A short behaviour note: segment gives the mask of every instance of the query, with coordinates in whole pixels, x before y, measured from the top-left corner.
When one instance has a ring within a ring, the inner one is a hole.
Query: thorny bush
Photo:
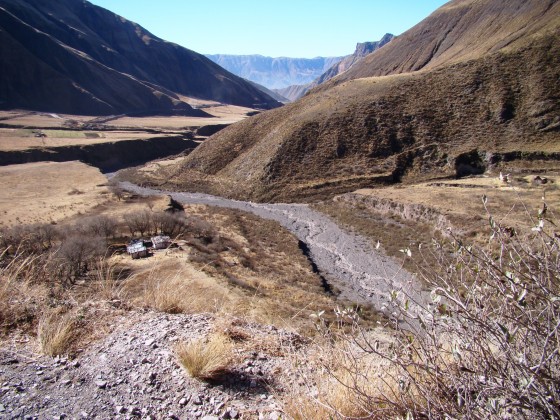
[[[393,327],[396,331],[396,338],[389,342],[380,342],[375,335],[360,326],[356,312],[339,310],[339,319],[353,322],[354,330],[352,334],[341,333],[334,329],[323,330],[345,356],[336,367],[324,363],[329,378],[351,393],[354,406],[360,406],[360,416],[367,418],[560,418],[560,261],[559,254],[560,238],[554,231],[555,224],[547,218],[547,207],[545,203],[529,232],[522,233],[503,228],[490,216],[491,237],[486,246],[470,246],[456,237],[444,244],[435,242],[430,249],[402,250],[417,263],[417,275],[425,281],[431,293],[414,297],[405,290],[393,291],[391,299],[391,310],[395,316]],[[346,417],[343,413],[319,395],[314,402],[323,407],[327,406],[334,417]],[[421,264],[426,252],[435,253],[439,267],[435,269]],[[370,360],[378,364],[375,378],[364,376],[364,371],[372,372]]]

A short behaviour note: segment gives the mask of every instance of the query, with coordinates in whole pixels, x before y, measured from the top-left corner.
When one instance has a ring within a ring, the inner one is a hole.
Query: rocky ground
[[[116,320],[117,326],[112,333],[77,354],[75,358],[37,356],[28,346],[5,345],[0,351],[0,419],[49,419],[88,419],[129,418],[212,419],[245,418],[277,419],[283,416],[278,398],[284,389],[282,384],[294,383],[289,355],[302,350],[305,341],[299,335],[270,326],[261,326],[234,320],[216,322],[212,315],[174,315],[151,312],[129,312],[125,317]],[[181,340],[187,341],[205,336],[218,329],[224,330],[225,324],[225,332],[236,336],[235,361],[228,375],[215,383],[206,383],[190,377],[178,363],[174,354],[174,346]]]

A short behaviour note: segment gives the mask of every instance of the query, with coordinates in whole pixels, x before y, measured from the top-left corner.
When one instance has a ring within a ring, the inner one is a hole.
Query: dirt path
[[[412,276],[402,268],[395,260],[376,251],[366,239],[341,229],[333,220],[323,214],[313,210],[306,204],[275,204],[244,202],[198,193],[183,193],[164,191],[141,187],[124,181],[121,186],[130,191],[143,195],[154,195],[167,194],[183,204],[202,204],[237,209],[250,212],[263,218],[275,220],[290,231],[304,244],[302,248],[327,282],[341,291],[341,298],[354,302],[372,305],[375,309],[383,311],[390,298],[391,290],[405,290],[417,300],[421,295],[419,286]]]

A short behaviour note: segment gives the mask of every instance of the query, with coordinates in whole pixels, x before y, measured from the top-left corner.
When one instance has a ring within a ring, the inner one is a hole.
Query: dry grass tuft
[[[108,301],[117,300],[121,300],[124,296],[124,289],[123,270],[118,268],[114,262],[106,258],[101,258],[96,262],[95,278],[94,276],[95,284],[95,291],[98,296]]]
[[[201,274],[194,272],[187,267],[161,264],[146,272],[139,273],[126,280],[122,291],[127,297],[128,301],[134,305],[168,313],[190,313],[207,312],[214,313],[220,311],[223,306],[227,304],[229,298],[225,291]],[[198,278],[193,278],[196,274]]]
[[[348,418],[385,418],[384,416],[372,417],[373,413],[378,413],[384,411],[380,407],[376,407],[377,397],[386,393],[391,393],[398,385],[393,374],[386,364],[378,358],[374,358],[364,353],[351,343],[336,341],[332,343],[316,343],[316,347],[311,349],[302,365],[300,361],[296,364],[304,383],[304,388],[299,384],[294,383],[288,391],[284,400],[283,408],[288,417],[297,420]],[[296,361],[301,356],[296,356]]]
[[[232,343],[226,336],[219,334],[215,334],[206,339],[200,339],[192,341],[188,343],[182,342],[177,345],[175,351],[178,360],[181,366],[194,378],[206,381],[216,380],[222,377],[231,370],[234,360],[233,350],[234,348]]]
[[[37,334],[41,350],[45,354],[49,356],[55,356],[68,353],[71,345],[77,336],[77,323],[71,315],[67,314],[63,315],[59,311],[55,310],[41,318],[38,325],[38,332]]]
[[[57,291],[37,281],[45,275],[47,262],[33,255],[27,257],[19,255],[10,260],[6,259],[6,253],[1,253],[0,258],[1,265],[0,270],[0,327],[3,334],[15,328],[29,329],[34,323],[40,307],[45,304],[49,295]]]

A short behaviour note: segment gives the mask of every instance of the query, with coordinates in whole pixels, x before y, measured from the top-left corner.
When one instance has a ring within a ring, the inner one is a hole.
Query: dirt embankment
[[[352,193],[348,193],[334,198],[334,201],[344,201],[358,206],[362,205],[369,209],[385,215],[396,215],[406,220],[410,220],[418,222],[424,222],[429,224],[439,231],[444,232],[453,226],[448,218],[433,208],[418,203],[414,204],[408,203],[403,203],[370,195],[368,196]]]
[[[45,161],[63,162],[78,160],[97,167],[104,172],[109,172],[131,166],[142,164],[148,161],[184,152],[189,152],[198,146],[198,143],[183,136],[174,136],[176,137],[153,138],[85,145],[74,145],[49,148],[35,148],[26,150],[0,151],[0,165],[18,164]]]

